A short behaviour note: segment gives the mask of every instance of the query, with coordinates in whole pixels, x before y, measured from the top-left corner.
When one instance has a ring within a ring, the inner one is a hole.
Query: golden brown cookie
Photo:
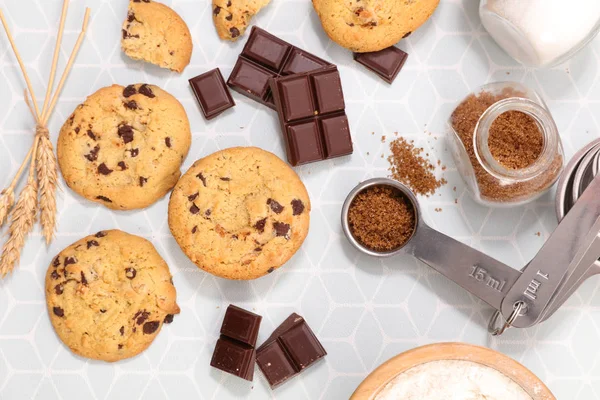
[[[142,238],[117,230],[99,232],[77,241],[62,251],[53,260],[47,271],[45,285],[47,306],[51,322],[60,339],[75,353],[84,357],[112,362],[135,356],[144,350],[151,344],[164,323],[170,323],[180,310],[176,302],[176,290],[172,283],[169,268],[150,242]]]
[[[213,0],[213,21],[220,39],[234,41],[239,37],[243,35],[253,16],[263,8],[269,4],[270,0]]]
[[[421,26],[432,14],[439,4],[439,0],[312,0],[315,9],[328,36],[338,44],[355,52],[373,52],[387,48],[395,44]]]
[[[236,147],[217,152],[197,161],[182,177],[172,193],[169,205],[169,225],[173,235],[185,254],[199,267],[212,274],[229,279],[254,279],[272,272],[289,260],[300,247],[308,233],[311,207],[308,193],[296,173],[284,162],[273,154],[255,147]]]
[[[190,62],[193,46],[190,32],[184,20],[174,11],[166,5],[149,0],[130,0],[127,17],[123,24],[121,45],[124,52],[130,57],[136,60],[141,60],[181,73]]]
[[[59,165],[67,185],[82,196],[113,209],[128,210],[146,207],[163,197],[175,184],[180,176],[180,167],[190,147],[191,137],[189,122],[184,107],[172,96],[154,85],[138,84],[125,87],[115,85],[101,89],[87,98],[85,102],[77,107],[60,131],[57,147]]]

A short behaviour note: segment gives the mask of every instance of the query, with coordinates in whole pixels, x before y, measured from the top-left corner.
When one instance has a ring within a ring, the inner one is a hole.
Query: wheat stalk
[[[37,204],[38,186],[35,174],[35,149],[30,166],[27,183],[21,192],[15,206],[10,214],[10,220],[9,237],[3,246],[2,255],[0,259],[0,277],[4,277],[13,270],[20,259],[20,254],[25,242],[25,239],[32,230],[35,220]],[[34,150],[37,146],[37,138],[34,144]]]
[[[14,204],[14,191],[8,188],[0,192],[0,227],[2,227],[7,218],[9,212]]]
[[[36,123],[36,130],[34,142],[9,187],[0,193],[0,228],[9,215],[10,217],[9,239],[4,244],[0,261],[0,278],[13,271],[20,258],[20,253],[24,245],[26,237],[31,231],[36,219],[38,204],[38,190],[39,194],[40,221],[47,244],[51,242],[55,233],[56,213],[57,162],[49,136],[47,124],[78,53],[86,33],[91,9],[86,8],[82,28],[58,85],[53,93],[53,88],[64,29],[69,0],[63,0],[63,4],[60,22],[47,89],[42,110],[40,111],[29,77],[1,9],[0,20],[3,26],[26,83],[25,100]],[[29,163],[29,172],[26,184],[13,208],[14,198],[14,190],[25,168]]]
[[[38,128],[38,132],[39,140],[36,159],[37,171],[37,177],[39,184],[39,194],[40,220],[44,236],[47,244],[50,244],[54,236],[56,221],[56,196],[57,178],[57,163],[52,144],[49,139],[47,130]]]

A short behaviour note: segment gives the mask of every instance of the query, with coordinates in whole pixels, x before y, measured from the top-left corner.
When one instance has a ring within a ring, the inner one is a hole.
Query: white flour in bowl
[[[492,368],[469,361],[443,360],[421,364],[402,373],[395,378],[376,396],[375,400],[534,400],[520,386],[507,376]]]

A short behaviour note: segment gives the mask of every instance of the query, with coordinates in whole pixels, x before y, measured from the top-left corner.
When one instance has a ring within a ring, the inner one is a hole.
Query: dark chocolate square
[[[321,128],[324,140],[325,156],[328,159],[352,154],[353,150],[352,139],[350,133],[348,120],[346,115],[342,114],[320,119]]]
[[[206,119],[209,120],[215,117],[231,107],[236,105],[228,90],[220,70],[217,68],[188,80],[202,111]]]
[[[322,73],[316,73],[312,75],[312,79],[315,90],[317,105],[317,109],[320,115],[345,110],[345,103],[339,74],[337,70],[328,70]]]
[[[290,145],[290,152],[288,155],[289,160],[292,165],[297,165],[310,162],[322,160],[325,158],[322,147],[318,125],[316,120],[314,119],[294,125],[288,125],[288,141]]]
[[[257,350],[256,362],[273,389],[297,375],[317,361],[325,357],[327,353],[318,340],[304,319],[300,316],[294,313],[287,318]]]
[[[256,353],[254,348],[243,343],[222,336],[217,342],[210,365],[213,367],[247,380],[252,381],[254,373],[254,365],[256,358]]]
[[[324,357],[326,353],[324,349],[308,325],[305,322],[294,327],[280,336],[281,342],[286,349],[288,354],[296,366],[301,370],[306,368],[311,365],[316,361]]]
[[[310,117],[315,116],[315,104],[313,104],[313,97],[310,82],[307,76],[298,76],[281,83],[280,88],[282,95],[282,102],[285,120],[287,122]]]
[[[270,78],[276,76],[276,74],[257,64],[243,58],[239,58],[227,83],[233,89],[247,96],[261,101],[267,97],[269,88],[269,84],[268,83]]]
[[[295,376],[298,372],[291,360],[290,360],[280,342],[277,340],[272,342],[263,348],[257,353],[256,362],[272,388],[274,388],[288,380],[291,377]]]
[[[258,62],[275,71],[279,71],[281,68],[292,46],[271,34],[263,30],[253,30],[241,54],[247,58]]]
[[[226,310],[220,334],[239,341],[250,346],[255,347],[260,325],[263,317],[233,305],[230,305]]]
[[[408,54],[394,46],[376,52],[364,53],[354,53],[354,59],[368,69],[380,76],[382,79],[391,84],[399,73],[407,59]]]
[[[281,75],[289,75],[307,72],[322,68],[331,64],[317,57],[298,48],[294,48],[291,52],[281,72]]]

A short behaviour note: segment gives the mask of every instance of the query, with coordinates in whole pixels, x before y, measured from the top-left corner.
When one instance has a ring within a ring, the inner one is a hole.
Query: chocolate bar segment
[[[380,76],[382,79],[391,84],[398,74],[407,60],[408,54],[394,46],[375,52],[365,53],[354,53],[354,59],[368,69]]]
[[[270,86],[279,116],[282,131],[286,145],[288,161],[294,166],[351,154],[353,149],[348,120],[345,113],[345,102],[339,73],[336,66],[328,66],[318,70],[271,79]]]
[[[215,117],[231,107],[236,105],[226,85],[220,70],[217,68],[188,80],[203,113],[206,119],[209,120]]]
[[[317,57],[282,40],[260,28],[253,27],[247,42],[227,82],[230,87],[240,93],[274,109],[275,107],[268,84],[268,78],[288,75],[298,73],[311,71],[331,64]]]
[[[221,329],[221,335],[216,344],[210,366],[247,380],[252,381],[254,373],[254,366],[256,359],[256,353],[255,346],[262,317],[258,315],[238,307],[231,305],[227,308]]]
[[[242,94],[259,102],[266,104],[267,98],[269,94],[269,79],[277,75],[265,68],[246,59],[240,57],[235,65],[227,83],[234,90]]]
[[[255,346],[259,331],[262,316],[253,313],[233,305],[230,305],[227,310],[224,318],[220,334],[253,347]]]
[[[256,352],[253,347],[231,339],[225,336],[221,336],[216,345],[210,365],[213,367],[252,382],[254,373],[254,366],[256,358]]]
[[[303,318],[294,313],[281,324],[257,351],[256,362],[273,389],[297,375],[327,355],[325,350]]]

